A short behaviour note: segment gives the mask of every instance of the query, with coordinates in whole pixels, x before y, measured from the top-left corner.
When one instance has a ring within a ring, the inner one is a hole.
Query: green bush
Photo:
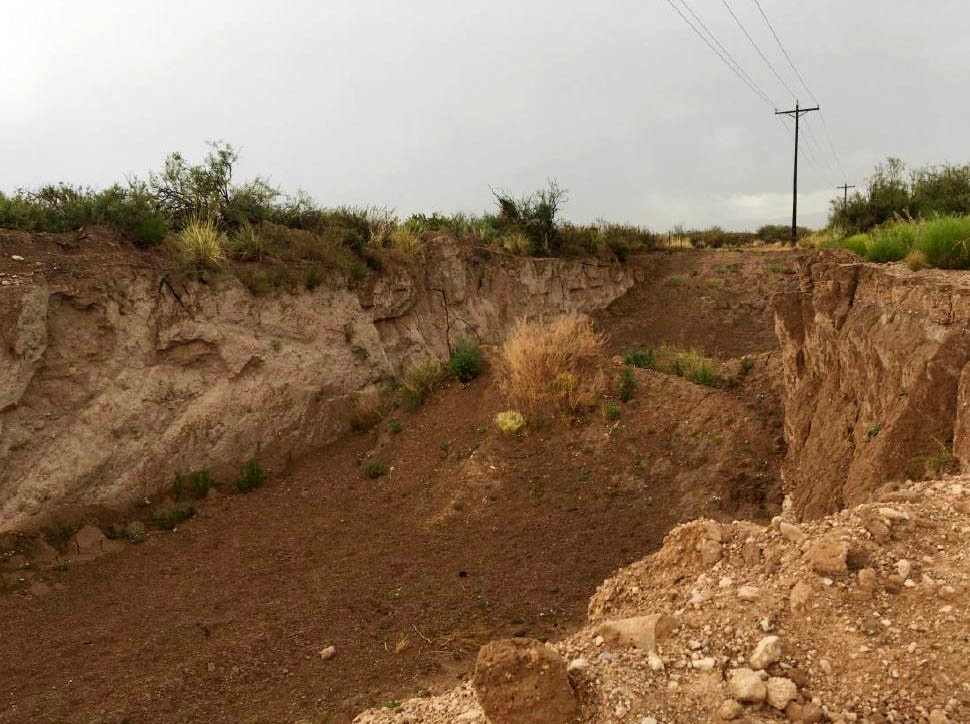
[[[157,527],[168,530],[173,530],[180,524],[193,517],[196,511],[193,506],[187,506],[183,507],[173,507],[155,514],[152,519]]]
[[[204,468],[184,475],[180,472],[176,472],[173,487],[173,492],[177,498],[184,493],[194,498],[199,499],[205,498],[213,484],[213,480],[209,471]]]
[[[648,348],[644,348],[639,350],[634,350],[627,353],[624,357],[625,364],[644,369],[654,369],[656,362],[655,355],[653,350]]]
[[[618,391],[620,399],[625,403],[633,399],[637,385],[637,380],[633,368],[629,366],[625,366],[621,371],[619,379]]]
[[[916,245],[917,250],[922,251],[931,266],[948,269],[970,269],[970,216],[943,216],[926,221],[922,224]]]
[[[448,360],[448,369],[452,376],[464,383],[470,382],[481,374],[483,367],[483,356],[477,340],[466,338],[457,341]]]
[[[237,490],[242,493],[248,493],[260,487],[265,481],[265,471],[257,459],[253,458],[246,462],[243,466],[235,483]]]
[[[612,400],[605,400],[601,406],[601,412],[605,420],[610,421],[615,421],[619,419],[621,415],[620,407]]]
[[[865,258],[869,261],[876,262],[893,262],[901,260],[910,252],[916,242],[917,228],[916,224],[905,222],[896,222],[872,229],[866,248]]]
[[[380,461],[371,461],[364,466],[364,474],[371,479],[376,479],[384,475],[388,472],[388,468],[386,464]]]

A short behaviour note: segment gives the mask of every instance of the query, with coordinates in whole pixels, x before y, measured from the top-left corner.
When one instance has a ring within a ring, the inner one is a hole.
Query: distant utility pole
[[[843,184],[844,185],[835,187],[844,191],[844,201],[843,212],[846,213],[847,211],[847,191],[851,188],[856,188],[852,185]]]
[[[800,117],[806,113],[819,110],[819,106],[808,108],[800,108],[797,101],[795,109],[786,111],[776,111],[775,115],[786,115],[795,117],[795,137],[794,160],[793,187],[792,237],[792,246],[797,245],[797,183],[798,149],[799,121]]]

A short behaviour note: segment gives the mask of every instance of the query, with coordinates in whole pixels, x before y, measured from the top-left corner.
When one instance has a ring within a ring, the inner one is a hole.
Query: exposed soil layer
[[[776,386],[778,360],[755,327],[771,320],[755,302],[735,309],[730,324],[708,325],[726,299],[762,282],[783,284],[787,254],[738,256],[739,273],[716,271],[735,263],[731,251],[646,256],[632,263],[645,281],[653,264],[704,267],[694,280],[726,278],[704,316],[671,315],[671,303],[642,306],[637,288],[599,320],[614,350],[671,342],[750,356],[754,368],[742,374],[739,363],[727,364],[724,389],[704,388],[677,377],[639,369],[637,394],[610,423],[595,410],[584,420],[533,423],[522,438],[502,437],[491,421],[507,404],[491,374],[465,387],[452,385],[414,414],[397,411],[402,430],[395,435],[385,423],[274,467],[268,485],[248,495],[232,494],[224,476],[220,492],[199,504],[196,516],[172,532],[150,529],[144,543],[103,542],[104,555],[78,557],[74,538],[64,538],[59,553],[25,536],[4,537],[0,603],[0,722],[282,722],[346,722],[367,706],[448,688],[468,673],[480,644],[509,635],[557,640],[583,623],[589,597],[609,573],[654,551],[672,525],[697,517],[766,519],[779,510],[782,418]],[[95,523],[123,525],[145,511],[99,511]],[[372,480],[361,473],[367,462],[385,462],[389,473]],[[63,520],[76,526],[96,512],[78,507]],[[699,337],[680,331],[694,323],[708,326]],[[326,660],[319,653],[331,645],[336,655]],[[744,318],[757,307],[757,322]],[[166,503],[153,495],[153,509]]]
[[[345,720],[365,706],[416,694],[429,677],[463,672],[479,644],[494,637],[521,635],[555,639],[581,622],[591,592],[610,571],[655,549],[670,526],[698,515],[763,515],[778,502],[777,473],[781,456],[764,424],[744,403],[758,388],[719,392],[653,372],[642,372],[639,393],[615,424],[594,418],[582,423],[551,422],[519,439],[502,437],[490,422],[504,402],[487,379],[449,390],[417,414],[403,416],[401,433],[372,432],[306,457],[264,490],[205,503],[196,518],[170,532],[151,532],[146,542],[60,571],[57,563],[5,571],[6,584],[20,594],[0,597],[0,627],[4,632],[0,721],[245,721]],[[361,474],[362,462],[376,458],[390,466],[390,474],[372,481]],[[318,651],[334,644],[337,656],[324,662]]]
[[[848,253],[806,255],[797,265],[797,286],[775,298],[784,372],[788,455],[785,462],[786,493],[792,497],[795,515],[804,518],[818,517],[864,501],[884,482],[934,477],[966,464],[970,450],[970,282],[965,272],[935,270],[911,271],[902,264],[864,264]]]
[[[792,285],[797,261],[805,256],[804,251],[750,250],[741,251],[724,249],[701,252],[683,251],[650,254],[632,258],[629,262],[635,271],[637,283],[632,289],[595,316],[609,332],[613,351],[624,352],[636,347],[663,344],[684,348],[693,348],[715,357],[731,358],[778,349],[778,342],[774,330],[773,295]]]

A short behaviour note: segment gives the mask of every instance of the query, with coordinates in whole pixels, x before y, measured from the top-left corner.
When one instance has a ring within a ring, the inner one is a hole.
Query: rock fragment
[[[597,633],[602,636],[605,642],[614,645],[630,646],[647,651],[655,650],[657,643],[661,641],[677,627],[677,618],[663,614],[651,614],[649,615],[605,622],[598,627]]]
[[[774,663],[780,660],[782,653],[782,647],[780,637],[772,635],[761,638],[756,646],[749,660],[750,666],[756,670],[762,670]]]
[[[835,577],[847,574],[848,570],[847,562],[849,551],[849,546],[848,542],[830,537],[820,539],[811,545],[807,554],[810,565],[815,572],[823,575]]]
[[[797,696],[797,687],[794,682],[787,678],[783,677],[769,677],[766,683],[766,700],[769,705],[779,710],[785,710],[789,703],[793,701]]]
[[[527,721],[536,724],[565,724],[574,720],[579,710],[574,692],[568,680],[566,663],[552,647],[532,639],[505,639],[485,644],[479,651],[473,678],[473,686],[478,700],[490,724],[516,724]]]
[[[731,669],[728,685],[730,693],[736,701],[753,703],[764,701],[767,693],[766,685],[762,680],[758,673],[748,668]]]

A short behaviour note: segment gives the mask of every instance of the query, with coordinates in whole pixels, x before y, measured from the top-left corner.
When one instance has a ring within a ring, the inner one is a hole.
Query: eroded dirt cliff
[[[784,467],[784,486],[799,517],[815,518],[864,501],[884,483],[938,474],[970,458],[967,364],[970,360],[970,281],[961,273],[930,270],[913,273],[901,265],[863,264],[847,253],[813,255],[798,264],[798,288],[775,297],[776,329],[781,345],[785,377],[787,458]]]
[[[470,335],[486,343],[498,343],[516,317],[557,314],[567,310],[591,311],[606,305],[631,287],[633,275],[621,265],[585,260],[529,259],[490,252],[452,241],[433,244],[416,258],[386,264],[383,273],[355,285],[335,275],[314,292],[255,297],[231,275],[215,276],[205,284],[182,279],[156,257],[121,249],[107,237],[39,236],[2,231],[0,243],[0,531],[22,525],[33,515],[65,505],[96,505],[130,501],[170,482],[175,471],[205,467],[228,471],[258,452],[269,465],[331,441],[349,428],[355,391],[398,375],[409,364],[429,356],[444,357],[456,339]]]

